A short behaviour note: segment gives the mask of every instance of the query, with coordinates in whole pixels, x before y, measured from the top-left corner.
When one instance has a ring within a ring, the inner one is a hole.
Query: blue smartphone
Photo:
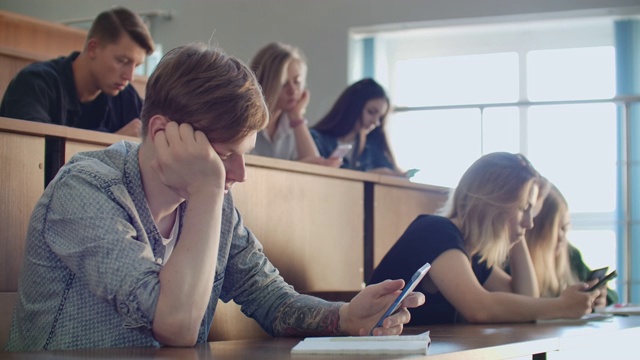
[[[411,293],[424,277],[430,268],[431,267],[430,263],[426,263],[416,271],[412,277],[409,282],[403,289],[401,293],[391,305],[388,309],[372,329],[369,334],[373,336],[373,330],[378,327],[382,326],[384,319],[393,314],[399,307],[402,302],[406,297],[410,293]]]
[[[415,176],[420,170],[421,169],[417,169],[413,168],[414,169],[410,169],[404,173],[407,178],[411,178]]]

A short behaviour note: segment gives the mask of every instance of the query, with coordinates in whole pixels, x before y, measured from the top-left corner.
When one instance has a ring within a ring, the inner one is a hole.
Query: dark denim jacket
[[[385,155],[381,149],[368,142],[367,142],[360,156],[356,159],[345,157],[341,166],[341,168],[363,171],[367,171],[378,168],[385,168],[394,169],[393,165]],[[329,157],[338,145],[338,138],[320,132],[312,128],[310,131],[312,136],[321,156],[326,158]],[[352,153],[355,154],[355,148]]]
[[[19,298],[15,308],[7,350],[11,351],[138,346],[159,346],[151,331],[159,290],[159,273],[165,249],[147,204],[141,180],[138,159],[138,143],[120,142],[104,150],[77,154],[61,170],[45,191],[35,208],[29,224],[24,262],[19,283]],[[275,314],[284,301],[298,295],[282,278],[263,253],[261,245],[249,230],[245,228],[230,194],[224,200],[220,244],[213,290],[198,336],[198,342],[206,342],[218,298],[226,302],[232,300],[241,305],[243,313],[254,318],[270,334]],[[184,203],[179,210],[182,216]]]

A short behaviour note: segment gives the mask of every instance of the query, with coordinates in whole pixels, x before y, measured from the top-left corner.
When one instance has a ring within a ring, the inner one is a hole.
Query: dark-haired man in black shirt
[[[153,42],[147,28],[138,15],[124,8],[115,8],[101,13],[94,21],[88,33],[82,52],[73,52],[69,56],[32,64],[21,70],[10,83],[0,106],[0,116],[56,124],[85,129],[122,134],[132,136],[140,136],[141,123],[139,117],[143,101],[130,83],[133,79],[135,68],[144,61],[145,57],[153,51]]]

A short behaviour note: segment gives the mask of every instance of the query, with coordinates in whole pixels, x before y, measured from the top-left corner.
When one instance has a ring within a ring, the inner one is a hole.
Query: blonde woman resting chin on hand
[[[321,157],[310,133],[305,116],[306,109],[310,98],[310,94],[306,87],[307,64],[303,53],[297,48],[287,44],[274,42],[267,45],[258,51],[251,62],[251,67],[261,87],[269,112],[269,121],[265,129],[261,130],[258,134],[255,148],[251,153],[255,155],[278,158],[288,160],[294,160],[334,167],[339,167],[342,159],[327,158]]]
[[[482,323],[527,322],[542,319],[565,318],[577,318],[590,313],[598,292],[584,292],[588,284],[580,283],[567,287],[557,298],[540,298],[537,280],[525,238],[526,230],[533,228],[533,210],[536,204],[541,177],[524,156],[510,153],[492,153],[480,157],[463,175],[450,200],[446,216],[422,215],[415,220],[385,256],[373,273],[370,283],[377,283],[389,278],[408,278],[422,264],[430,261],[432,268],[418,287],[430,299],[422,308],[412,309],[410,325],[463,322]],[[511,276],[500,268],[508,257],[511,263]]]

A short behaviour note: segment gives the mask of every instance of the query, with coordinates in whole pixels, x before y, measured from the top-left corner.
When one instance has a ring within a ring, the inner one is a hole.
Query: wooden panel
[[[33,56],[29,57],[25,54],[11,49],[7,49],[0,47],[0,99],[3,97],[7,87],[15,75],[23,68],[34,61]]]
[[[75,141],[67,140],[65,143],[65,154],[64,163],[68,162],[72,156],[79,152],[88,151],[100,150],[108,147],[108,145],[94,144],[86,143]]]
[[[219,299],[209,334],[208,341],[214,341],[233,340],[266,338],[270,337],[258,324],[255,320],[244,315],[240,310],[240,306],[232,301],[225,303]]]
[[[387,252],[403,233],[411,222],[420,214],[432,214],[443,206],[447,199],[448,193],[444,191],[439,191],[424,189],[383,185],[377,183],[374,188],[374,225],[373,266],[376,267]]]
[[[86,35],[86,31],[84,30],[27,16],[15,13],[0,10],[0,45],[39,53],[49,58],[66,55],[73,51],[79,51],[83,48]]]
[[[19,272],[22,266],[27,227],[30,216],[36,203],[44,191],[44,138],[40,137],[0,132],[0,163],[2,167],[0,174],[0,229],[0,249],[0,292],[17,292]]]
[[[364,191],[362,182],[289,171],[249,166],[247,170],[248,181],[235,186],[233,191],[236,205],[243,217],[247,227],[251,229],[264,246],[265,252],[287,281],[299,291],[348,291],[361,289],[363,282],[364,251],[363,247]]]
[[[17,300],[17,292],[0,293],[0,309],[2,309],[0,312],[0,349],[4,349],[5,344],[8,340],[14,307]]]

